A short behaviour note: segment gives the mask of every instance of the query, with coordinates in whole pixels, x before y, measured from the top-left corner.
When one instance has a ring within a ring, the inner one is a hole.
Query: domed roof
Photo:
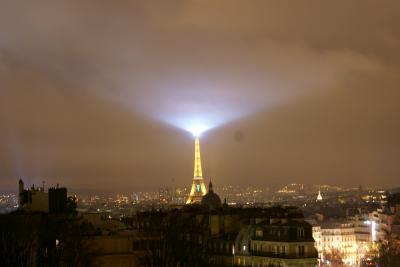
[[[202,206],[209,209],[213,209],[217,208],[221,206],[221,200],[219,196],[215,193],[213,191],[211,180],[209,184],[209,189],[207,194],[203,196],[201,203]]]

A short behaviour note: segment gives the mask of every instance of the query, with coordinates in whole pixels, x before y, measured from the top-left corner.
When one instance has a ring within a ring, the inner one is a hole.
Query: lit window
[[[263,235],[263,231],[261,230],[256,230],[256,236],[258,237],[262,237]]]
[[[246,245],[243,245],[243,251],[246,251]]]
[[[305,234],[304,228],[298,228],[298,237],[300,238],[304,238]]]

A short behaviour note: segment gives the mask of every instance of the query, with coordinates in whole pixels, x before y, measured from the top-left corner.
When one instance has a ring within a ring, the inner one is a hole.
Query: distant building
[[[159,200],[160,204],[171,204],[174,198],[174,190],[170,187],[163,187],[165,188],[161,188],[158,190],[159,196]]]
[[[67,209],[67,188],[64,187],[59,189],[58,184],[56,188],[49,188],[48,192],[49,198],[49,212],[52,213],[61,213],[66,211]]]
[[[278,194],[290,194],[299,193],[304,191],[304,184],[299,184],[293,183],[288,185],[287,185],[277,191]]]
[[[65,212],[67,208],[67,189],[58,187],[49,189],[48,192],[45,192],[44,183],[42,187],[35,187],[33,184],[31,188],[27,189],[24,188],[24,183],[20,178],[19,183],[19,193],[18,197],[19,209],[22,210],[34,212],[45,212],[56,213]]]
[[[320,189],[319,189],[317,197],[317,201],[322,201],[323,200]]]
[[[29,189],[25,189],[24,187],[24,183],[20,178],[19,183],[19,209],[27,210],[30,211],[49,212],[49,202],[48,195],[44,190],[44,186],[40,187],[35,187],[34,185]]]
[[[203,197],[201,203],[202,207],[207,208],[205,209],[213,210],[221,207],[221,200],[219,196],[215,193],[214,193],[211,180],[210,180],[209,184],[209,188],[208,193],[204,196]]]

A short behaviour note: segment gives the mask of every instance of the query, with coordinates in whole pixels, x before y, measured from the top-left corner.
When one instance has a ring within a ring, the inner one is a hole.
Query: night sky
[[[367,186],[394,187],[400,185],[400,1],[255,1],[216,0],[182,1],[0,1],[0,189],[15,189],[20,176],[29,184],[40,184],[43,179],[50,185],[57,183],[72,188],[88,188],[96,190],[190,185],[193,173],[194,141],[188,130],[196,126],[206,130],[201,137],[204,175],[207,181],[211,177],[215,186],[230,184],[279,186],[285,183],[332,184],[347,186]]]

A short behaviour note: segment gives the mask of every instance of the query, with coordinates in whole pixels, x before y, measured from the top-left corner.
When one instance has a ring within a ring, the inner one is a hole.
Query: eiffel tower
[[[194,177],[193,175],[191,190],[188,198],[186,202],[186,204],[190,204],[199,203],[201,202],[202,198],[206,193],[206,188],[204,182],[204,180],[202,174],[201,160],[200,151],[200,143],[199,138],[197,135],[195,138],[195,151],[194,172]]]

